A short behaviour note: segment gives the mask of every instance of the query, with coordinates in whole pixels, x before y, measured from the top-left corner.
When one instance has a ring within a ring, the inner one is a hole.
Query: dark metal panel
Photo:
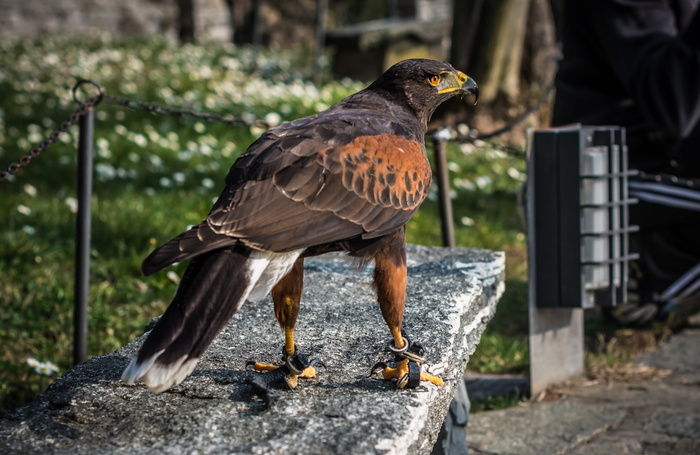
[[[529,234],[530,242],[534,242],[530,249],[530,283],[535,286],[536,305],[540,307],[555,307],[559,305],[559,289],[560,283],[559,226],[557,222],[559,218],[558,180],[557,145],[557,135],[551,131],[535,131],[532,136],[532,146],[528,165],[528,182],[530,189],[528,196],[528,204],[532,204],[529,220]]]

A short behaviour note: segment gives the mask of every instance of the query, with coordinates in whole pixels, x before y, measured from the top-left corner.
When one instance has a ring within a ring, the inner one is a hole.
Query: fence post
[[[91,214],[92,179],[93,175],[93,147],[94,125],[94,110],[91,106],[79,119],[78,164],[78,186],[77,190],[78,206],[76,229],[76,250],[74,324],[74,349],[73,353],[74,365],[87,360],[87,349],[89,278],[90,260]]]
[[[441,222],[441,230],[444,247],[455,247],[455,240],[452,206],[450,196],[450,187],[446,152],[447,140],[449,137],[449,129],[444,129],[436,132],[432,135],[436,172],[438,191],[438,199]]]

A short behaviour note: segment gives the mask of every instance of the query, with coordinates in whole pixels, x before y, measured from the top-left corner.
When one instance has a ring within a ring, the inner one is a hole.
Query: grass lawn
[[[262,132],[256,129],[146,113],[104,103],[97,108],[92,234],[88,355],[109,353],[141,334],[147,322],[166,308],[184,268],[183,264],[145,279],[140,272],[140,263],[152,249],[202,219],[221,190],[223,179],[232,161]],[[79,78],[93,79],[104,86],[108,94],[276,123],[315,113],[364,86],[349,80],[329,82],[317,88],[308,81],[308,55],[286,51],[252,51],[221,44],[175,46],[165,41],[92,41],[51,38],[38,42],[0,40],[0,165],[4,168],[41,141],[76,109],[70,91]],[[71,365],[77,128],[72,129],[13,179],[0,184],[0,346],[0,413],[28,402]],[[504,250],[507,254],[507,288],[494,321],[490,324],[468,366],[479,372],[526,372],[528,359],[527,325],[526,240],[516,208],[516,194],[525,177],[524,152],[483,143],[476,146],[451,144],[448,151],[458,246]],[[432,246],[441,244],[435,189],[408,226],[408,241]]]

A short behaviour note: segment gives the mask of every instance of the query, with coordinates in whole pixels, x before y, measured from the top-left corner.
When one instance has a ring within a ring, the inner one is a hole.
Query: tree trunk
[[[179,25],[178,36],[180,43],[193,42],[195,37],[195,32],[194,9],[193,0],[177,0]]]
[[[480,83],[480,97],[485,104],[493,103],[497,97],[504,96],[507,102],[516,102],[520,87],[520,73],[530,0],[491,0],[483,10],[479,23],[483,30],[478,36],[471,62]]]
[[[230,34],[230,42],[235,43],[236,20],[236,16],[234,6],[234,0],[225,0],[225,3],[229,12]]]
[[[452,36],[451,61],[456,67],[466,70],[478,81],[480,89],[480,101],[487,105],[499,99],[512,103],[519,99],[521,86],[532,83],[539,87],[546,87],[553,76],[554,60],[556,53],[555,31],[552,10],[548,0],[454,0],[454,22]]]
[[[453,25],[451,35],[451,43],[450,61],[455,68],[470,69],[470,65],[473,53],[476,46],[476,38],[478,30],[478,25],[482,12],[485,0],[454,0],[453,9]]]

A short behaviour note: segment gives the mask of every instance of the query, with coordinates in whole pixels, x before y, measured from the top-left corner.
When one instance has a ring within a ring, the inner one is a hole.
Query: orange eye
[[[439,75],[434,75],[429,78],[429,83],[434,86],[438,84],[439,83],[441,79]]]

